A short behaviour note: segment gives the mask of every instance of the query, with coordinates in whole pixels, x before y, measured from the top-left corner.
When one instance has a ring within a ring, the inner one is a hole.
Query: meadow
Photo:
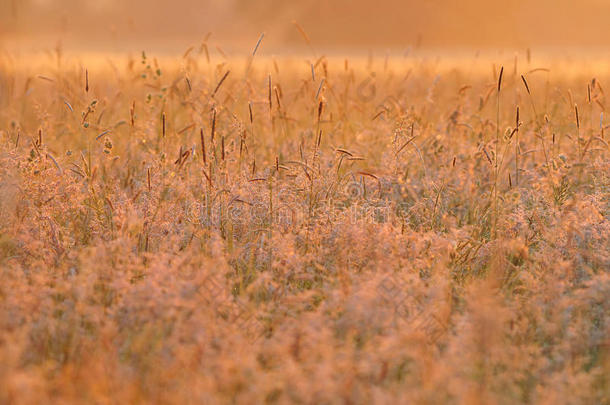
[[[561,59],[543,59],[524,51],[515,56],[448,58],[420,55],[339,57],[312,55],[227,57],[204,42],[174,57],[143,53],[131,55],[66,55],[59,49],[36,55],[2,54],[0,67],[0,404],[130,403],[469,404],[610,404],[610,160],[605,88],[610,81],[607,63],[578,64]]]

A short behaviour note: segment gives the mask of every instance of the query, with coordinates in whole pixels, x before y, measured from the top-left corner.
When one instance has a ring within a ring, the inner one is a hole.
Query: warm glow
[[[304,0],[0,0],[0,404],[427,404],[472,405],[545,404],[610,404],[610,114],[610,52],[610,0],[523,0]]]

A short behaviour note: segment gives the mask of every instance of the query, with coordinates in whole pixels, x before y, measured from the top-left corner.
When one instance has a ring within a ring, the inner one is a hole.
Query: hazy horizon
[[[114,52],[147,49],[181,52],[191,44],[198,44],[211,32],[210,44],[235,52],[251,51],[261,33],[265,33],[264,47],[271,52],[297,52],[310,49],[294,23],[298,23],[306,33],[313,47],[321,50],[350,51],[372,49],[405,50],[409,48],[453,50],[484,50],[545,49],[560,53],[564,49],[603,51],[610,46],[603,18],[610,13],[610,3],[594,0],[580,2],[541,0],[534,2],[511,0],[502,3],[468,0],[460,2],[447,0],[417,1],[385,0],[374,2],[339,0],[333,1],[309,0],[298,2],[267,0],[248,2],[241,0],[218,1],[160,0],[152,6],[142,0],[123,2],[116,0],[77,1],[73,0],[7,0],[0,4],[0,43],[4,48],[25,50],[49,48],[60,42],[65,49]]]

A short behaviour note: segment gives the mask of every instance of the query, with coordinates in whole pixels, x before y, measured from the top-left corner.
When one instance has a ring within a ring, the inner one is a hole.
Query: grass
[[[529,56],[523,70],[490,75],[488,62],[440,63],[416,56],[403,59],[265,58],[256,53],[263,35],[249,58],[229,59],[209,54],[207,45],[189,48],[182,58],[162,59],[143,53],[139,58],[19,58],[7,56],[0,60],[0,353],[0,403],[496,403],[608,403],[610,399],[610,271],[610,159],[602,113],[607,105],[602,85],[610,79],[602,68],[592,82],[588,71],[558,62],[536,66]]]

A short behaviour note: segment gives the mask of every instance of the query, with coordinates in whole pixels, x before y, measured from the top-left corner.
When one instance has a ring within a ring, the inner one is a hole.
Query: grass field
[[[0,64],[0,403],[124,403],[479,404],[609,404],[610,400],[610,167],[606,89],[610,79],[606,63],[575,64],[562,60],[542,60],[526,54],[496,58],[439,59],[428,56],[329,58],[323,56],[225,59],[202,44],[176,57],[97,55],[75,57],[53,52],[35,57],[3,55]]]

